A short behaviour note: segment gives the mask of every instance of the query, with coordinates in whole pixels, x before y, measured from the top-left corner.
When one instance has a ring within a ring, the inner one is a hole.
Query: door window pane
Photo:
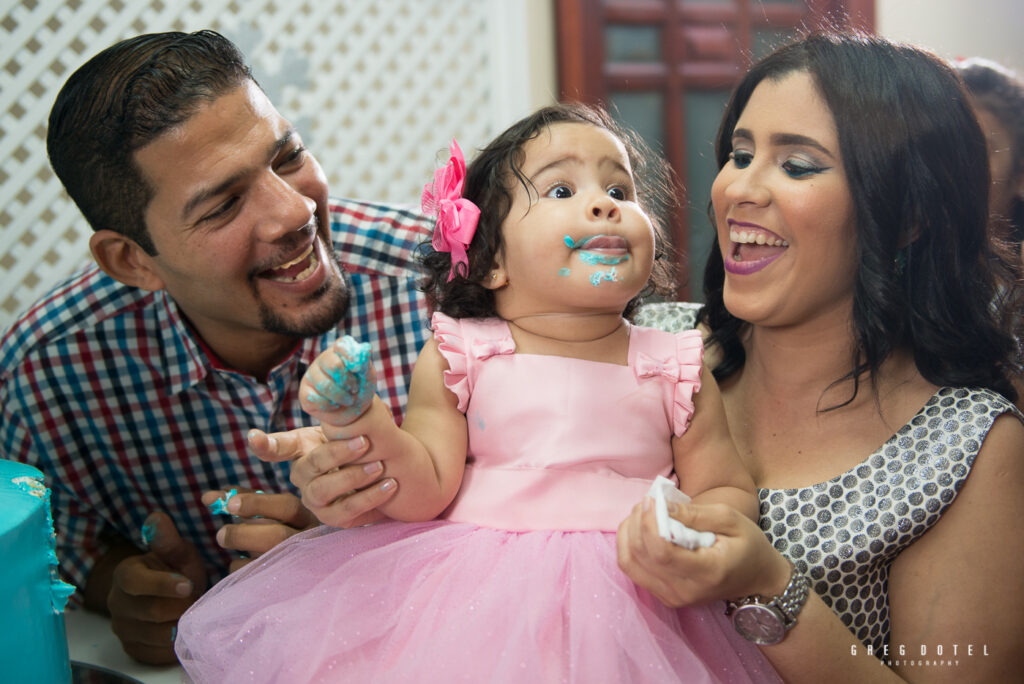
[[[637,132],[653,150],[660,153],[663,149],[663,95],[659,92],[612,92],[609,96],[609,111],[619,122]]]
[[[776,48],[786,43],[796,35],[796,30],[791,28],[785,29],[764,28],[753,31],[751,50],[754,61],[766,56]]]
[[[606,61],[611,62],[625,62],[630,63],[661,62],[661,29],[656,26],[636,26],[608,25],[605,30],[605,39]]]

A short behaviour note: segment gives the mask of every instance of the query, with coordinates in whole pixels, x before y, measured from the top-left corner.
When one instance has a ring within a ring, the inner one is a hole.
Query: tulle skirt
[[[180,619],[176,650],[189,677],[196,682],[423,682],[526,683],[567,682],[742,682],[779,681],[757,647],[738,636],[722,613],[722,604],[671,610],[632,583],[617,566],[614,532],[504,531],[444,521],[420,523],[389,522],[347,531],[322,527],[296,535],[215,586]]]

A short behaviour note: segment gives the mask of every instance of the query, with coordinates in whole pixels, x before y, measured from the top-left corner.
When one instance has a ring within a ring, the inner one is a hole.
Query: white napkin
[[[659,535],[666,540],[678,545],[692,550],[699,547],[709,547],[714,544],[716,538],[713,532],[699,532],[687,527],[682,523],[670,517],[667,508],[667,502],[672,502],[684,504],[690,502],[690,497],[675,487],[671,480],[659,475],[653,482],[647,495],[653,498]]]

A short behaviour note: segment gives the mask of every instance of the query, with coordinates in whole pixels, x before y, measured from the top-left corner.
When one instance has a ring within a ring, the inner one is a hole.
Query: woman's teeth
[[[778,238],[774,238],[761,232],[751,231],[730,231],[730,241],[742,244],[752,244],[785,247],[789,246],[788,241]]]

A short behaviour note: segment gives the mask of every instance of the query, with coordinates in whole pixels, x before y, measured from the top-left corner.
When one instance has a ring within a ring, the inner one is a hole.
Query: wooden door
[[[828,24],[873,31],[874,0],[556,0],[560,99],[604,104],[620,121],[640,133],[649,144],[665,156],[682,184],[680,209],[671,220],[671,238],[679,256],[680,298],[699,301],[704,265],[715,236],[707,216],[710,187],[717,170],[714,159],[713,139],[730,92],[752,62],[805,26],[816,27]]]

